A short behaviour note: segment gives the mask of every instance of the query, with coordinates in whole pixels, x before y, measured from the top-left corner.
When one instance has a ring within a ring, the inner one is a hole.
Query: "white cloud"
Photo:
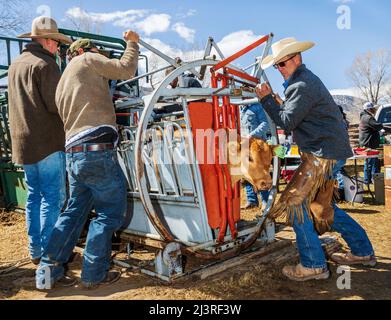
[[[165,32],[169,29],[170,25],[171,16],[167,14],[152,14],[145,19],[141,21],[134,24],[136,28],[142,31],[148,36],[152,34],[152,33],[161,32]]]
[[[180,37],[184,39],[188,42],[190,43],[194,43],[194,40],[196,32],[194,29],[191,29],[185,26],[185,24],[181,22],[177,22],[179,23],[174,24],[172,28]]]
[[[256,35],[250,30],[242,30],[229,34],[222,39],[218,44],[219,47],[225,56],[229,56],[237,52],[242,49],[261,38],[261,35]]]
[[[171,16],[167,14],[150,14],[151,10],[135,10],[119,11],[104,13],[87,12],[79,7],[72,7],[65,12],[66,17],[77,19],[84,19],[96,23],[111,23],[115,26],[125,28],[134,28],[138,31],[144,32],[148,36],[156,32],[164,32],[169,31]]]
[[[155,39],[147,38],[146,37],[145,41],[154,47],[168,56],[172,58],[180,57],[184,61],[190,61],[203,58],[204,50],[184,50],[177,47],[174,47],[165,43],[159,39],[153,38]],[[168,65],[168,62],[162,59],[157,57],[156,55],[149,51],[142,49],[142,53],[148,57],[150,63],[150,67],[155,70],[163,67]],[[153,77],[153,81],[155,84],[163,79],[165,75],[165,72],[160,72]]]
[[[123,20],[127,20],[131,19],[135,20],[143,17],[148,14],[149,10],[136,10],[118,11],[106,13],[98,13],[88,12],[84,10],[79,7],[73,7],[68,9],[65,14],[67,17],[80,19],[87,18],[95,22],[103,22],[101,23],[115,22],[115,24],[120,24]]]
[[[155,33],[161,33],[171,30],[175,32],[189,43],[194,43],[196,31],[193,29],[189,28],[182,22],[177,22],[171,28],[171,21],[172,17],[170,14],[162,13],[155,13],[151,10],[143,9],[136,10],[116,11],[103,13],[89,12],[79,7],[72,7],[65,12],[65,17],[77,24],[81,26],[83,22],[90,24],[97,24],[110,23],[114,26],[126,29],[132,29],[145,35],[149,36]],[[196,10],[191,9],[184,13],[176,16],[180,16],[183,18],[194,16],[196,14]]]
[[[159,39],[154,39],[146,38],[145,41],[152,46],[156,48],[160,51],[172,58],[179,57],[182,55],[183,51],[177,48],[175,48],[165,43]],[[144,52],[144,54],[151,54],[151,52],[147,51],[149,52]]]
[[[113,25],[117,27],[120,27],[126,29],[131,29],[133,25],[137,19],[137,17],[133,16],[129,16],[131,17],[126,17],[113,22]]]
[[[184,19],[190,17],[195,16],[197,12],[197,10],[193,9],[188,10],[186,13],[180,13],[175,16],[180,19]]]

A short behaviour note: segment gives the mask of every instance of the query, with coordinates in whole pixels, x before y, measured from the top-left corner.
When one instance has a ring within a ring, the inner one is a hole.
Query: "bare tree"
[[[0,34],[7,35],[13,35],[24,30],[26,25],[26,21],[29,21],[30,15],[27,13],[31,11],[26,7],[30,1],[28,0],[0,0]]]
[[[370,51],[365,54],[357,56],[354,61],[353,64],[347,72],[348,76],[356,87],[360,90],[362,96],[368,101],[377,104],[385,90],[387,82],[389,78],[391,69],[390,67],[391,57],[390,51],[385,49],[374,52]]]
[[[388,83],[388,87],[385,92],[386,92],[386,99],[388,103],[391,103],[391,83]]]
[[[70,27],[70,28],[74,29],[78,31],[97,34],[101,34],[103,25],[102,21],[95,19],[92,17],[86,14],[75,16],[74,16],[67,14],[66,17],[66,22]]]

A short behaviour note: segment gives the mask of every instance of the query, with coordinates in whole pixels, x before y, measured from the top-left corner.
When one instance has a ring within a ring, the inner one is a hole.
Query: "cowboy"
[[[139,48],[138,44],[139,36],[136,32],[128,31],[123,34],[127,45],[121,59],[110,59],[102,55],[89,39],[81,39],[72,44],[70,51],[72,58],[61,79],[56,92],[56,102],[66,132],[66,158],[70,189],[68,206],[60,217],[53,231],[51,239],[42,259],[36,278],[37,284],[44,281],[46,274],[45,270],[50,269],[50,284],[45,284],[46,288],[51,288],[64,273],[64,264],[69,258],[78,240],[93,206],[97,217],[90,223],[86,245],[83,255],[82,286],[88,289],[95,289],[101,284],[108,284],[117,281],[121,275],[118,271],[110,271],[112,238],[114,232],[118,231],[124,222],[127,206],[127,181],[118,161],[116,147],[118,136],[115,111],[110,94],[108,80],[113,79],[127,80],[134,77],[138,64]]]
[[[265,83],[257,87],[257,93],[265,110],[276,124],[288,132],[293,132],[298,145],[301,151],[302,163],[276,205],[271,211],[271,217],[276,218],[286,216],[288,224],[293,225],[296,234],[301,263],[296,266],[285,266],[282,273],[291,280],[302,281],[314,279],[328,279],[330,274],[326,263],[326,259],[318,235],[328,231],[340,232],[352,251],[348,253],[335,253],[330,257],[334,262],[345,265],[366,265],[375,266],[376,260],[371,242],[362,227],[345,212],[332,203],[334,184],[333,175],[340,169],[336,163],[341,163],[353,155],[350,147],[348,133],[343,122],[343,117],[329,92],[319,78],[303,65],[302,53],[316,45],[312,42],[300,42],[293,38],[288,38],[275,43],[272,47],[272,54],[264,59],[262,63],[263,70],[272,66],[279,70],[285,81],[284,84],[286,101],[280,104],[275,101],[270,85]]]
[[[26,207],[27,230],[29,242],[29,250],[32,262],[38,265],[51,233],[66,199],[66,180],[64,142],[65,137],[63,125],[55,103],[55,92],[61,76],[60,69],[56,62],[56,54],[61,43],[66,44],[72,43],[71,39],[59,33],[56,22],[52,19],[45,17],[37,17],[32,24],[32,32],[18,36],[20,38],[31,38],[32,42],[26,45],[21,55],[10,65],[8,77],[9,97],[9,117],[12,141],[12,155],[14,163],[23,165],[28,192]]]
[[[241,117],[241,133],[243,137],[250,138],[254,138],[261,139],[266,141],[270,138],[271,134],[268,121],[264,110],[259,103],[242,107],[240,115]],[[247,202],[245,206],[240,209],[245,210],[259,207],[259,202],[257,194],[255,193],[252,185],[246,181],[244,184],[245,189],[247,198]],[[262,204],[262,208],[265,208],[267,204],[269,196],[269,191],[260,191],[260,193]]]
[[[359,138],[360,146],[372,149],[378,149],[380,146],[380,139],[381,133],[386,132],[390,132],[390,128],[385,127],[380,123],[376,121],[375,116],[377,110],[377,106],[370,102],[368,102],[363,105],[363,111],[360,115]],[[378,158],[374,158],[365,160],[364,171],[364,183],[368,185],[372,183],[372,178],[376,173],[380,173],[380,162]]]

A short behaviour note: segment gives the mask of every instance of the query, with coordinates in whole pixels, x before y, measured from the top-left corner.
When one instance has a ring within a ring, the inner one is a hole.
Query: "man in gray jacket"
[[[318,235],[328,231],[335,231],[340,233],[351,249],[351,252],[345,254],[339,253],[333,255],[331,260],[344,265],[366,265],[375,266],[376,260],[371,242],[362,227],[347,214],[332,202],[334,184],[333,177],[340,168],[340,164],[352,155],[347,131],[343,121],[342,115],[329,92],[319,78],[306,68],[302,61],[301,53],[313,47],[315,43],[309,42],[300,42],[293,38],[288,38],[275,43],[272,47],[273,54],[265,58],[262,64],[263,69],[273,66],[279,70],[284,79],[286,101],[282,104],[277,103],[269,85],[265,83],[257,87],[257,93],[265,110],[276,124],[288,132],[293,132],[302,154],[302,164],[270,214],[275,218],[285,216],[289,224],[293,225],[296,234],[301,263],[296,266],[286,266],[282,272],[291,280],[299,281],[327,279],[330,275],[323,250]]]

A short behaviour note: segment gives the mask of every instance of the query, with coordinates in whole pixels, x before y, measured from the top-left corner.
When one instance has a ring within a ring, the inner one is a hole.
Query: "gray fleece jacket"
[[[271,95],[264,97],[261,102],[265,110],[274,122],[283,129],[288,132],[292,132],[301,152],[310,153],[320,158],[334,160],[344,160],[353,156],[352,150],[350,145],[348,132],[344,124],[342,115],[328,90],[319,78],[315,75],[302,64],[295,72],[289,80],[287,89],[285,91],[286,100],[283,105],[279,106]]]

